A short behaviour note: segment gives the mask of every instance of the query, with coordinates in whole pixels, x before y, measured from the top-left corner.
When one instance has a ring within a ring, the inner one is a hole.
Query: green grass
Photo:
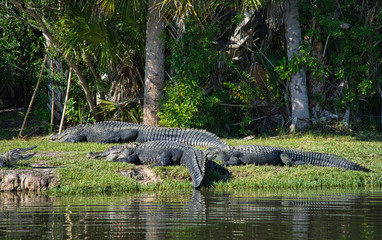
[[[226,190],[267,189],[305,189],[328,188],[349,188],[382,187],[382,144],[378,135],[374,134],[342,135],[319,135],[310,133],[302,135],[286,135],[278,137],[260,137],[247,141],[235,139],[225,139],[231,145],[237,145],[254,144],[283,147],[334,154],[345,157],[374,171],[369,173],[354,171],[348,171],[336,168],[316,167],[308,165],[291,167],[273,166],[258,166],[250,165],[229,167],[232,176],[226,181],[220,180],[219,175],[213,171],[208,174],[208,188]],[[42,154],[26,161],[19,163],[18,168],[30,168],[29,163],[40,163],[46,166],[57,167],[56,172],[59,177],[59,183],[56,188],[49,190],[49,192],[59,194],[121,192],[131,192],[179,189],[192,189],[192,183],[189,174],[185,168],[181,166],[158,167],[153,169],[160,177],[162,181],[146,185],[141,184],[133,179],[122,175],[118,172],[135,167],[129,164],[110,162],[103,160],[90,160],[86,158],[86,154],[91,151],[103,151],[115,144],[81,143],[65,143],[51,142],[45,137],[35,137],[25,141],[16,139],[0,141],[0,153],[14,148],[38,145],[37,151]]]

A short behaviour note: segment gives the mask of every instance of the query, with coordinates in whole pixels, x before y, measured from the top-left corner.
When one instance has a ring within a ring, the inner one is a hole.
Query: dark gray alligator
[[[25,152],[33,149],[37,147],[38,146],[31,146],[33,147],[25,148],[17,148],[0,154],[0,167],[12,167],[18,162],[21,160],[26,160],[32,158],[37,152],[28,153],[22,154]]]
[[[324,153],[310,152],[285,148],[256,145],[241,145],[243,146],[227,147],[221,149],[214,147],[206,150],[207,159],[223,162],[223,166],[234,165],[251,164],[262,165],[266,164],[275,165],[297,165],[310,164],[315,166],[336,167],[348,170],[355,170],[368,172],[372,171],[342,157],[331,154]]]
[[[182,165],[187,168],[191,176],[195,188],[199,188],[201,185],[205,175],[206,165],[206,158],[204,153],[202,150],[180,143],[169,141],[151,141],[153,142],[137,143],[131,143],[123,145],[110,147],[109,149],[103,152],[93,153],[91,152],[87,154],[87,158],[106,158],[106,160],[111,161],[130,163],[140,165],[162,166],[175,165]]]
[[[173,141],[193,146],[214,147],[223,147],[227,145],[214,134],[204,130],[193,129],[170,128],[149,126],[138,124],[125,122],[111,121],[106,121],[97,123],[84,125],[80,125],[66,129],[63,133],[50,136],[51,141],[70,142],[80,142],[82,141],[108,143],[121,142],[142,142],[162,140],[165,141]]]

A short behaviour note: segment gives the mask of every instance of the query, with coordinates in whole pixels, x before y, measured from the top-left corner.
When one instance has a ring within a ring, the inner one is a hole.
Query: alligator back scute
[[[108,143],[115,142],[120,142],[135,141],[139,142],[158,141],[172,141],[186,144],[194,146],[199,146],[222,147],[227,146],[225,142],[221,140],[214,134],[204,130],[158,127],[143,125],[134,123],[114,121],[104,121],[86,125],[82,124],[75,127],[69,128],[60,134],[52,135],[50,139],[53,141],[68,141],[72,142],[87,141]]]
[[[139,125],[139,135],[136,141],[140,142],[155,141],[159,140],[160,141],[172,141],[190,145],[195,146],[217,146],[222,147],[226,145],[226,143],[222,141],[214,134],[204,130],[194,129],[169,128],[163,127],[155,127],[143,125]]]

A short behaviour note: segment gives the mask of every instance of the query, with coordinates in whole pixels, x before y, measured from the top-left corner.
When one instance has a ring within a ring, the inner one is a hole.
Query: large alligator
[[[310,164],[315,166],[336,167],[348,170],[355,170],[368,172],[372,171],[347,159],[336,155],[324,153],[310,152],[285,148],[256,145],[242,145],[242,146],[219,148],[214,147],[206,150],[206,154],[208,158],[217,161],[223,161],[223,166],[234,165],[252,164],[261,165],[268,164],[273,165],[297,165]]]
[[[182,165],[187,168],[191,176],[195,188],[199,188],[201,185],[205,175],[206,167],[206,158],[204,153],[202,150],[183,144],[171,141],[151,141],[153,142],[137,143],[131,143],[123,145],[110,147],[109,149],[103,152],[93,153],[91,152],[87,154],[87,158],[106,158],[106,160],[111,161],[130,163],[140,165],[160,166],[177,165]]]
[[[0,154],[0,167],[12,167],[18,162],[21,160],[26,160],[31,158],[37,153],[35,152],[22,154],[25,152],[33,149],[37,147],[38,146],[31,146],[33,147],[25,148],[17,148]]]
[[[80,125],[66,129],[63,133],[50,136],[51,141],[70,142],[80,142],[84,141],[93,142],[109,143],[122,142],[144,142],[161,140],[166,141],[173,141],[193,146],[214,147],[223,147],[227,145],[214,134],[204,130],[194,129],[169,128],[161,127],[156,127],[126,122],[110,121],[105,121],[92,124]]]

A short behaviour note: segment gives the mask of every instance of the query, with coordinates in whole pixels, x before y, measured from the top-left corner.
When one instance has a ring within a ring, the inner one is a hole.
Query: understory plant
[[[211,44],[218,29],[215,25],[210,25],[204,28],[199,27],[191,18],[186,25],[186,31],[181,39],[169,40],[168,44],[172,52],[171,57],[167,60],[171,64],[173,75],[166,85],[165,90],[165,96],[162,102],[162,107],[159,113],[161,125],[169,127],[202,127],[208,123],[214,121],[214,117],[211,113],[214,104],[220,100],[208,89],[208,84],[219,55],[219,51],[212,46]]]

